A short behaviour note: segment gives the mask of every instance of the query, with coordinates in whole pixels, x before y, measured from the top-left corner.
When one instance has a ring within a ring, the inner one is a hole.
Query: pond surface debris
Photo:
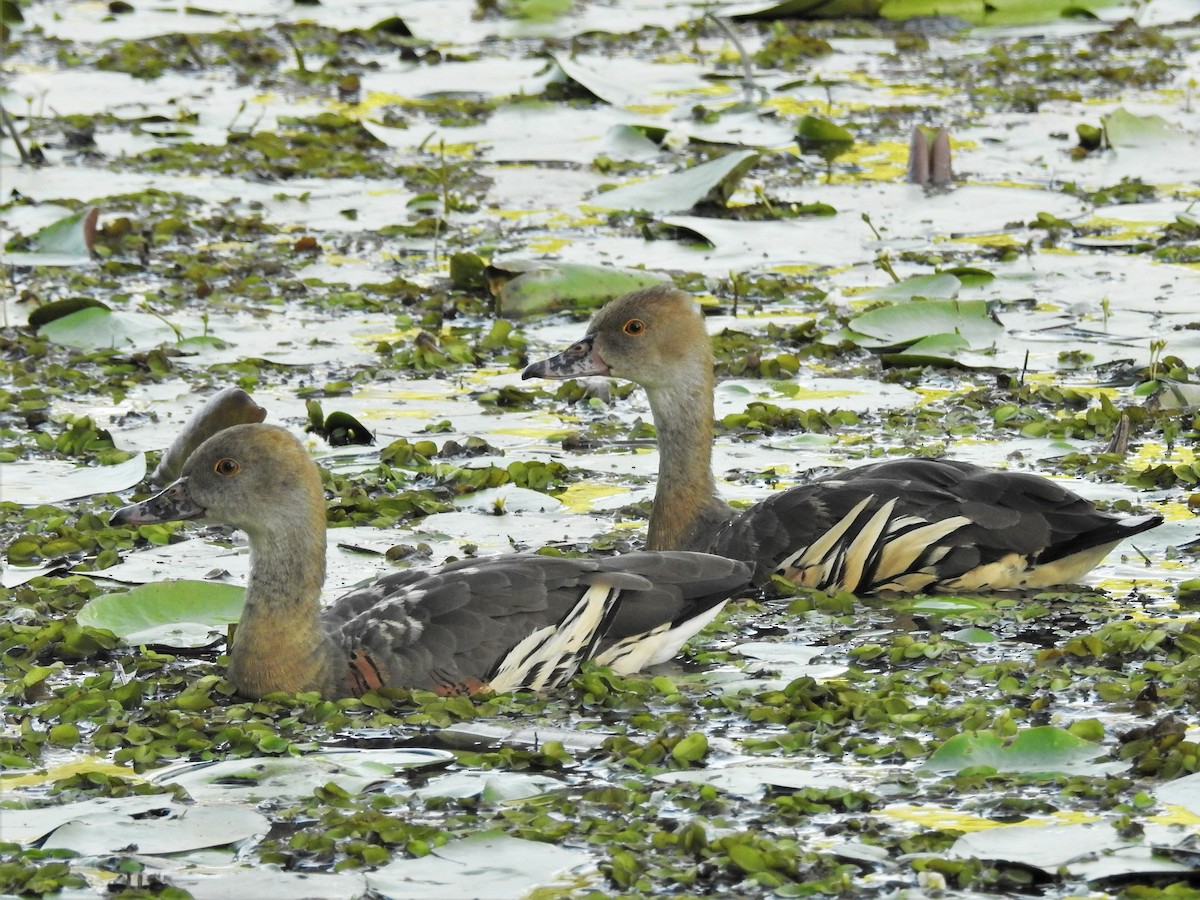
[[[853,3],[857,17],[805,18],[806,2],[733,4],[455,0],[432,4],[219,2],[185,7],[55,1],[1,4],[0,237],[5,244],[0,322],[0,536],[3,546],[0,894],[294,897],[479,893],[481,867],[491,896],[926,896],[1179,897],[1195,894],[1200,794],[1200,629],[1196,624],[1200,401],[1200,220],[1195,212],[1200,40],[1192,1],[959,4],[948,18],[926,0]],[[665,283],[700,301],[715,362],[713,470],[719,495],[737,509],[818,476],[875,461],[942,456],[1052,479],[1116,516],[1163,516],[1165,523],[1120,545],[1080,585],[1029,592],[859,596],[799,589],[777,578],[734,602],[672,662],[637,675],[589,666],[555,691],[468,696],[384,687],[339,700],[309,692],[244,699],[225,676],[228,623],[237,620],[250,557],[242,533],[190,523],[109,524],[110,513],[170,481],[187,449],[184,427],[218,391],[238,391],[317,460],[325,501],[328,601],[364,578],[515,551],[602,556],[644,546],[660,457],[647,395],[624,381],[522,382],[522,369],[578,339],[585,319],[607,299]]]

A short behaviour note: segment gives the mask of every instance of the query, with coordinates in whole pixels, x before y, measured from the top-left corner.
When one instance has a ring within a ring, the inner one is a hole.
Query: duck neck
[[[729,517],[730,510],[716,495],[711,460],[714,428],[712,359],[710,352],[704,352],[689,371],[680,371],[672,384],[647,390],[657,435],[660,458],[657,487],[651,515],[646,547],[650,550],[704,549],[708,546],[714,527]]]
[[[323,630],[320,618],[320,595],[325,575],[324,503],[321,499],[319,509],[311,512],[320,516],[319,525],[307,516],[274,524],[250,534],[250,574],[247,582],[245,607],[231,647],[228,674],[241,693],[254,697],[277,691],[292,693],[324,689],[334,674],[337,654],[331,637]],[[302,527],[313,521],[313,527]]]

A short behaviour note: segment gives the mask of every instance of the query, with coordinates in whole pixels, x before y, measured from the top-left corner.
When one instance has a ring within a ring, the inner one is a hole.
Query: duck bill
[[[157,495],[140,503],[128,505],[116,511],[110,519],[110,525],[140,525],[202,518],[207,510],[192,499],[186,476],[176,481]]]
[[[579,377],[608,375],[610,371],[609,367],[594,348],[595,334],[590,334],[556,355],[529,365],[522,374],[523,379],[538,377],[553,379],[565,379]]]

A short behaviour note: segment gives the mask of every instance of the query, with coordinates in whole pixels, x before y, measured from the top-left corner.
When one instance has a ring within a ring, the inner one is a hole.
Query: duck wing
[[[1122,517],[1098,511],[1090,501],[1041,476],[990,469],[952,460],[910,459],[877,463],[826,477],[776,494],[737,517],[715,535],[708,551],[753,562],[756,583],[777,574],[804,586],[861,593],[883,590],[914,591],[935,588],[959,590],[997,590],[1044,587],[1074,582],[1100,562],[1118,542],[1162,523],[1161,515]]]
[[[324,615],[326,629],[348,657],[347,691],[355,695],[380,686],[430,689],[445,693],[553,688],[571,678],[585,660],[602,656],[604,664],[629,666],[657,661],[678,638],[667,658],[717,613],[727,596],[749,582],[749,568],[740,563],[699,553],[636,553],[601,560],[522,555],[462,560],[429,572],[411,571],[390,575],[341,597]]]

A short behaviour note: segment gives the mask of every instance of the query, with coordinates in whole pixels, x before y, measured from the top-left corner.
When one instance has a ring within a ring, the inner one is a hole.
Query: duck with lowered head
[[[1092,503],[1042,476],[991,469],[953,460],[912,458],[873,463],[820,478],[775,494],[738,514],[717,496],[711,459],[714,432],[712,351],[699,306],[689,295],[667,284],[627,293],[597,311],[584,337],[557,355],[527,366],[522,377],[566,378],[607,375],[632,381],[646,389],[658,438],[660,463],[646,546],[649,550],[699,550],[748,562],[758,584],[777,574],[797,584],[829,591],[1008,590],[1073,583],[1098,564],[1120,541],[1161,524],[1161,515],[1117,516],[1099,511]]]
[[[519,554],[464,560],[433,569],[392,573],[344,595],[322,611],[320,601],[326,564],[325,501],[319,471],[300,442],[284,429],[262,424],[241,424],[217,432],[188,456],[180,478],[156,496],[116,511],[112,523],[130,525],[202,518],[242,529],[249,538],[250,566],[244,610],[229,651],[228,676],[241,694],[255,699],[269,693],[314,691],[327,698],[357,696],[377,687],[428,689],[444,693],[549,689],[564,684],[587,659],[626,674],[672,658],[687,640],[718,614],[726,598],[749,583],[746,565],[717,556],[686,552],[639,552],[611,558],[581,559]]]

